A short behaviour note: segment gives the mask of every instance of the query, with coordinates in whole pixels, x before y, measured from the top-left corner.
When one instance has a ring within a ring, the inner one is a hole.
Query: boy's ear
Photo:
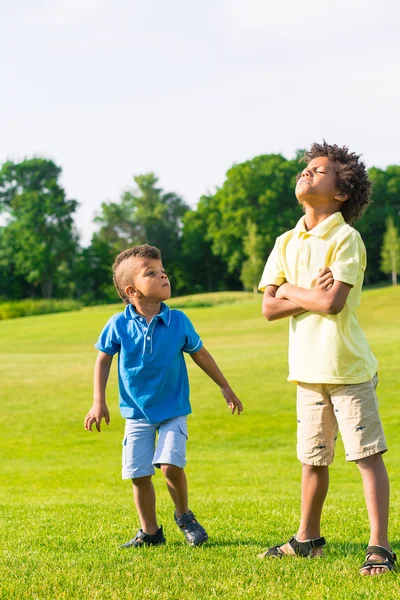
[[[133,285],[129,285],[125,288],[125,292],[128,297],[133,297],[131,298],[137,297],[138,293],[135,289]]]
[[[343,192],[338,191],[335,196],[335,199],[342,202],[347,201],[349,197],[349,195]]]

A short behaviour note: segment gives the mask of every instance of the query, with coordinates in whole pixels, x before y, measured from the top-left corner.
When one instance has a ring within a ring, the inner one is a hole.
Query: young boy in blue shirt
[[[219,386],[231,413],[242,413],[243,407],[214,360],[204,347],[201,340],[187,316],[179,310],[172,310],[163,302],[171,296],[170,284],[162,263],[160,250],[147,244],[128,249],[117,256],[113,266],[113,280],[119,295],[126,305],[125,311],[112,316],[104,328],[95,346],[99,351],[95,367],[93,405],[85,418],[85,428],[90,432],[94,423],[99,433],[102,419],[109,425],[110,419],[106,401],[106,386],[113,357],[117,352],[120,407],[121,414],[126,420],[122,460],[122,478],[132,480],[134,499],[141,526],[134,538],[120,547],[125,548],[163,544],[166,540],[161,526],[157,524],[155,491],[151,480],[157,466],[165,477],[168,490],[175,506],[174,519],[190,545],[199,546],[209,538],[189,507],[187,484],[184,468],[186,463],[187,415],[191,412],[188,377],[183,352],[188,353],[197,365]]]

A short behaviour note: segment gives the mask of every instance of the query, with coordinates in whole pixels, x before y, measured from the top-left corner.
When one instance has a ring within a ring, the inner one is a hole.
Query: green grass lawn
[[[186,310],[207,347],[214,356],[246,408],[242,416],[230,416],[218,389],[189,359],[193,414],[189,419],[188,474],[191,508],[209,532],[210,540],[203,548],[189,548],[173,522],[173,508],[160,473],[155,476],[159,517],[167,537],[167,546],[128,551],[118,551],[118,545],[131,537],[138,527],[129,482],[121,480],[120,469],[123,422],[118,409],[115,364],[107,391],[112,423],[100,435],[83,430],[83,417],[91,406],[93,368],[96,352],[92,346],[107,318],[121,307],[94,307],[75,312],[23,318],[0,322],[1,355],[0,368],[1,443],[0,532],[0,599],[153,599],[195,600],[208,598],[285,599],[400,599],[400,580],[397,572],[376,579],[357,576],[368,538],[368,526],[360,478],[356,466],[345,463],[342,445],[339,440],[323,521],[323,533],[329,542],[323,560],[289,559],[260,561],[256,554],[296,532],[300,506],[300,469],[295,450],[295,387],[287,382],[287,322],[264,322],[260,310],[261,298],[245,297],[244,301]],[[379,403],[390,450],[385,457],[392,486],[391,539],[395,549],[400,552],[400,404],[399,399],[400,287],[365,291],[359,317],[380,365]]]

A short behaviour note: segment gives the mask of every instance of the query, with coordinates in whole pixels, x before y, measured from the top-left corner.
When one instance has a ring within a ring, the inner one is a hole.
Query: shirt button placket
[[[304,258],[303,260],[304,254],[304,247],[305,241],[303,236],[301,239],[299,256],[300,260],[299,262],[300,266],[304,266]]]
[[[147,329],[147,333],[146,331],[144,332],[146,336],[145,349],[145,353],[150,355],[151,351],[151,340],[153,331],[155,326],[155,322],[151,322],[148,328]]]

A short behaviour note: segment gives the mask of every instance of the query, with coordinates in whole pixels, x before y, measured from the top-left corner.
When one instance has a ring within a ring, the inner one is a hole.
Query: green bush
[[[10,302],[4,302],[0,303],[0,320],[9,319],[43,314],[81,310],[82,304],[78,301],[69,299],[63,300],[32,300],[29,299],[25,300]]]

